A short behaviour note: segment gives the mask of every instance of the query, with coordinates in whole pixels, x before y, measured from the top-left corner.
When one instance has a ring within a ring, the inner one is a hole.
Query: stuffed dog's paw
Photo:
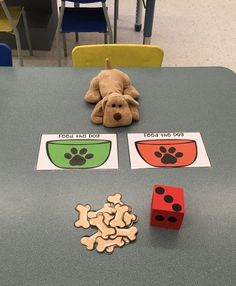
[[[86,102],[91,103],[96,103],[100,101],[101,99],[101,95],[99,89],[99,81],[98,77],[94,77],[96,78],[93,78],[90,84],[88,91],[86,93],[84,98]]]
[[[124,94],[130,95],[131,97],[136,99],[137,98],[139,97],[139,93],[135,88],[134,86],[130,85],[130,86],[124,89]]]
[[[135,98],[135,99],[139,97],[139,93],[134,86],[133,86],[129,77],[127,74],[123,73],[124,87],[123,94],[129,95],[134,98]]]

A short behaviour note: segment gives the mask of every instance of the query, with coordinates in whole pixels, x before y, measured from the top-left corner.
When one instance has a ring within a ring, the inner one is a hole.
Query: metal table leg
[[[137,0],[136,7],[136,12],[135,27],[135,31],[140,32],[142,27],[142,0]]]
[[[144,26],[143,40],[143,44],[149,44],[151,43],[151,39],[153,23],[155,4],[155,0],[147,0],[146,3]],[[136,12],[136,16],[135,31],[140,31],[141,29],[142,23],[142,0],[137,0]],[[117,24],[119,5],[119,0],[114,0],[114,43],[117,43]]]
[[[153,23],[154,14],[155,4],[155,0],[147,0],[146,5],[145,17],[144,26],[143,40],[143,44],[149,44],[151,43],[151,39]]]

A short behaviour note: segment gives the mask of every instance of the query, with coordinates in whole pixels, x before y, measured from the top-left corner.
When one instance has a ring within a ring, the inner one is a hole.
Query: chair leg
[[[79,41],[79,35],[77,31],[75,34],[75,42],[78,43]],[[77,8],[81,7],[80,6],[80,4],[78,3],[74,3],[74,7]]]
[[[26,14],[23,8],[22,12],[24,25],[25,29],[26,37],[27,41],[30,54],[31,57],[33,54],[33,52],[31,42],[29,31],[27,19]]]
[[[109,43],[112,44],[113,42],[113,35],[111,25],[110,23],[108,14],[106,5],[104,4],[106,3],[102,3],[102,6],[106,21],[107,25],[107,27],[109,35]]]
[[[114,43],[113,39],[113,35],[111,30],[109,33],[108,31],[109,37],[109,44],[113,44]]]
[[[66,34],[64,33],[62,33],[63,42],[64,56],[65,57],[67,57],[67,51],[66,38]]]
[[[104,33],[104,43],[107,44],[108,42],[108,36],[107,38],[108,33]]]
[[[17,52],[18,54],[19,62],[20,66],[24,66],[23,61],[22,52],[20,39],[18,30],[16,29],[18,28],[14,28],[14,33],[16,41]]]
[[[75,42],[78,43],[79,41],[79,33],[77,31],[75,34]]]
[[[117,12],[117,21],[119,18],[119,0],[117,0],[118,9]]]
[[[61,49],[60,40],[61,34],[59,31],[57,34],[57,50],[58,62],[58,66],[61,66]]]
[[[114,31],[114,36],[113,38],[115,44],[117,41],[117,26],[118,18],[119,4],[119,0],[115,0],[114,3],[114,29],[113,27]]]
[[[65,7],[65,1],[62,1],[60,11],[59,20],[58,18],[58,23],[56,31],[57,46],[58,62],[58,66],[61,66],[61,43],[60,45],[61,39],[61,27],[64,13]]]
[[[141,0],[137,0],[136,7],[136,11],[135,26],[135,31],[139,32],[140,30],[141,32],[142,26],[142,8],[143,8],[142,6],[143,4]]]

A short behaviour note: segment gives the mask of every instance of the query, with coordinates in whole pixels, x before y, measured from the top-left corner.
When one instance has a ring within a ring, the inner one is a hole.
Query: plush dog
[[[85,101],[92,103],[97,103],[91,115],[91,119],[93,123],[98,124],[102,124],[107,127],[116,127],[130,125],[133,120],[139,120],[138,102],[134,99],[138,98],[139,94],[138,92],[132,84],[130,79],[127,74],[117,69],[112,69],[109,59],[106,59],[106,69],[100,72],[96,77],[92,79],[88,90],[85,96]]]

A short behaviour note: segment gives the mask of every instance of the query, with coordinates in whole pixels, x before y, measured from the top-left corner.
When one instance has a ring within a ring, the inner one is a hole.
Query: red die
[[[154,185],[153,190],[152,202],[151,209],[151,225],[160,227],[178,229],[180,228],[184,215],[184,191],[182,188],[169,186],[159,185]]]

